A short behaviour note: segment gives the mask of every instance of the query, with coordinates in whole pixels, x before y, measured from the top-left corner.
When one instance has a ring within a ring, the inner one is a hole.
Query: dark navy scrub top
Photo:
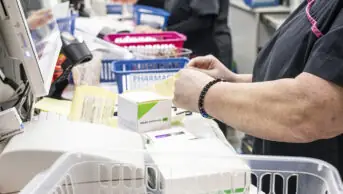
[[[273,37],[261,51],[256,61],[253,73],[253,81],[258,82],[281,79],[282,78],[294,78],[303,72],[307,72],[334,83],[343,87],[343,17],[342,0],[305,0],[302,4],[285,22],[277,31]],[[263,155],[296,156],[312,157],[326,161],[338,168],[343,178],[343,135],[334,138],[305,144],[285,143],[264,140],[256,138],[254,142],[253,153]]]
[[[211,54],[215,56],[224,64],[228,67],[231,67],[232,61],[232,56],[231,33],[228,24],[229,0],[165,0],[165,4],[164,8],[171,14],[168,21],[167,31],[176,31],[184,34],[187,36],[187,40],[184,45],[185,48],[191,49],[196,56],[201,56]]]

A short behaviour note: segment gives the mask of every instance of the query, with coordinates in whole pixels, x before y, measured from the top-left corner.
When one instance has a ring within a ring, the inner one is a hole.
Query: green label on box
[[[140,103],[138,106],[138,116],[137,114],[138,119],[140,119],[154,107],[158,102],[159,101],[151,101],[153,102]]]
[[[225,190],[224,193],[227,194],[231,194],[242,193],[246,190],[243,188],[238,188],[234,190]]]

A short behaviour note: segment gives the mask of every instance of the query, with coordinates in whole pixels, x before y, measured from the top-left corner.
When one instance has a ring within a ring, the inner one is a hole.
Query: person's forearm
[[[325,134],[321,137],[318,137],[317,129],[322,130],[331,126],[327,126],[326,120],[331,120],[332,115],[323,114],[319,111],[325,112],[325,110],[331,107],[324,103],[316,101],[315,93],[306,94],[306,89],[299,86],[298,82],[294,79],[281,79],[281,80],[257,83],[229,83],[225,82],[219,83],[211,87],[205,98],[205,109],[209,114],[231,126],[248,134],[257,137],[274,141],[293,142],[307,142],[315,140],[319,138],[327,138],[323,136],[330,133]]]
[[[238,83],[251,83],[252,81],[252,74],[236,74],[235,82]]]

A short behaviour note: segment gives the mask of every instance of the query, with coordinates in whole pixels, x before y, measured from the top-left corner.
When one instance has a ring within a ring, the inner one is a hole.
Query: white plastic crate
[[[149,162],[149,155],[143,151],[141,152],[118,152],[118,157],[124,154],[143,154],[146,159],[145,170],[138,169],[129,164],[118,163],[108,160],[101,159],[91,156],[77,153],[64,155],[46,172],[38,176],[29,183],[20,194],[128,194],[147,194],[164,193],[163,185],[156,166]],[[172,153],[161,153],[161,156],[173,156],[186,159],[179,161],[183,168],[198,166],[196,167],[208,167],[212,160],[227,162],[227,160],[237,160],[237,157],[245,162],[251,168],[252,180],[257,180],[257,191],[252,190],[250,181],[247,181],[245,187],[241,189],[233,188],[227,188],[219,191],[207,192],[219,194],[248,193],[260,194],[262,189],[262,181],[266,187],[264,190],[271,194],[277,194],[281,193],[286,194],[291,192],[287,191],[288,186],[293,186],[297,194],[343,194],[343,186],[337,171],[333,166],[319,160],[303,158],[279,157],[247,156],[221,156],[199,155],[192,153],[191,157],[197,159],[197,163],[189,163],[187,159],[191,153]],[[226,185],[231,185],[235,181],[235,177],[240,173],[246,173],[250,178],[250,172],[242,171],[238,171],[229,175],[226,174],[213,180],[213,176],[209,181],[218,181]],[[200,188],[192,191],[186,189],[174,194],[188,194],[203,193],[201,189],[207,184],[200,179],[192,181],[192,187]],[[295,178],[297,184],[291,184],[291,176]],[[268,176],[273,178],[271,182],[267,181]],[[278,179],[285,187],[278,185]],[[127,175],[131,175],[131,180],[127,180]],[[173,169],[170,169],[170,173],[173,174]],[[121,176],[117,176],[120,171]],[[279,192],[276,191],[281,188]]]

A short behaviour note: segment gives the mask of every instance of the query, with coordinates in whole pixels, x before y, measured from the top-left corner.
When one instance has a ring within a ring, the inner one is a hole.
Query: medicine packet
[[[105,89],[99,87],[91,86],[78,86],[75,91],[70,114],[69,119],[73,121],[79,121],[92,123],[101,124],[112,126],[114,117],[114,113],[116,110],[117,94],[111,92]]]

